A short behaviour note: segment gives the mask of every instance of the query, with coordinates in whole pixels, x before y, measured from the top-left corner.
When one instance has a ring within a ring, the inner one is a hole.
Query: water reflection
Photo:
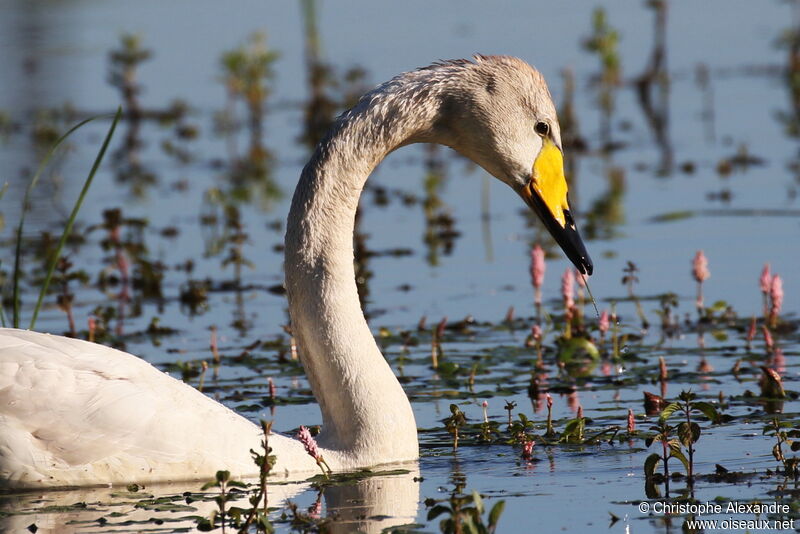
[[[103,532],[132,529],[137,525],[163,524],[171,531],[195,529],[197,517],[209,517],[217,507],[212,494],[200,494],[198,482],[148,486],[133,492],[123,487],[107,488],[89,488],[61,491],[57,490],[0,495],[0,532],[36,532],[40,534],[67,534],[75,532]],[[385,529],[412,523],[416,520],[420,495],[419,469],[417,464],[403,464],[402,470],[392,471],[354,481],[324,486],[322,492],[327,516],[326,532],[339,533],[361,532],[378,533]],[[313,486],[307,482],[284,482],[272,479],[268,489],[271,522],[282,522],[280,515],[289,502],[302,498]],[[230,503],[234,506],[249,506],[244,500]]]
[[[602,239],[606,240],[615,238],[619,236],[618,228],[625,223],[624,199],[627,187],[625,170],[621,167],[608,165],[605,170],[605,177],[607,181],[607,189],[593,201],[585,216],[586,220],[583,226],[582,230],[590,240]]]
[[[657,174],[663,176],[668,175],[672,172],[673,162],[673,151],[669,135],[669,92],[670,80],[667,64],[667,48],[666,44],[667,28],[667,9],[668,3],[664,0],[657,0],[647,3],[655,12],[653,39],[653,45],[648,64],[643,72],[634,82],[637,94],[638,102],[647,121],[654,134],[656,144],[659,148],[661,156]]]
[[[446,168],[442,146],[431,144],[424,145],[425,155],[424,163],[425,175],[423,181],[424,198],[422,203],[425,220],[425,230],[423,241],[426,247],[426,260],[429,265],[436,267],[439,263],[439,254],[449,255],[453,252],[454,241],[460,234],[455,228],[455,220],[449,207],[443,200],[441,194],[446,184]]]

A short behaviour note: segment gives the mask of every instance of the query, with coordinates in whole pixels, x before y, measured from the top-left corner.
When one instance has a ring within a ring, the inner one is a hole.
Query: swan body
[[[410,403],[372,336],[359,304],[354,276],[352,239],[355,213],[364,183],[376,165],[394,149],[416,142],[435,142],[455,148],[511,187],[533,208],[579,270],[591,274],[592,266],[570,214],[561,155],[560,132],[553,104],[541,74],[520,59],[501,56],[477,56],[473,59],[444,62],[397,76],[363,96],[356,106],[339,117],[303,169],[290,209],[285,240],[286,286],[292,325],[305,371],[322,413],[323,425],[318,440],[327,463],[336,470],[415,460],[418,456],[417,428]],[[0,485],[19,488],[209,479],[220,468],[240,477],[257,474],[248,450],[260,448],[261,435],[259,427],[187,385],[172,378],[137,357],[107,347],[63,337],[11,329],[0,329]],[[278,462],[274,471],[285,475],[319,469],[297,440],[274,434],[269,438]]]

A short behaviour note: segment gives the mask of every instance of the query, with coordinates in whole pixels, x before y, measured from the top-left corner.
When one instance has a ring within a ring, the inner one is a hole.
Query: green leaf
[[[482,498],[477,491],[473,490],[472,493],[472,498],[478,513],[478,514],[482,515],[484,512],[484,506]]]
[[[666,421],[670,417],[678,410],[681,408],[680,404],[676,402],[672,402],[663,409],[658,418],[662,421]]]
[[[567,422],[565,426],[565,431],[564,429],[563,437],[569,437],[577,434],[578,429],[579,431],[579,426],[581,422],[579,419],[572,419]]]
[[[718,330],[713,330],[712,329],[711,334],[714,339],[719,342],[723,342],[727,340],[728,338],[728,334],[723,330],[716,329]]]
[[[62,250],[71,232],[74,223],[82,204],[96,173],[99,168],[122,113],[122,109],[120,105],[107,134],[85,181],[83,187],[68,219],[58,244],[54,252],[46,275],[42,285],[36,305],[35,305],[29,327],[30,331],[34,329],[37,317],[47,291],[51,279]]]
[[[467,514],[462,517],[462,530],[464,534],[480,534],[480,531],[477,529],[474,518],[471,514]]]
[[[696,401],[698,402],[693,402],[691,406],[692,408],[701,412],[713,423],[719,423],[720,416],[715,406],[710,403],[702,401]]]
[[[54,143],[45,156],[27,187],[23,200],[23,204],[20,217],[20,221],[17,230],[17,236],[15,252],[15,259],[12,284],[13,326],[19,329],[20,317],[20,311],[19,280],[21,272],[22,238],[25,216],[30,200],[30,196],[39,179],[41,174],[58,147],[75,131],[90,121],[94,120],[94,118],[89,118],[79,123],[71,128]]]
[[[229,480],[230,476],[230,471],[224,470],[220,470],[216,472],[216,482],[220,483],[222,482],[226,482]]]
[[[659,461],[661,460],[661,456],[656,453],[651,453],[646,459],[644,465],[644,473],[647,478],[651,478],[655,474],[655,470]]]
[[[444,513],[452,513],[451,509],[448,507],[440,504],[435,506],[428,511],[427,518],[428,522],[433,519]]]
[[[689,468],[689,464],[688,460],[681,450],[680,445],[676,444],[670,444],[670,456],[678,459],[683,465],[688,474]]]
[[[219,483],[216,481],[211,481],[206,483],[201,487],[201,491],[204,491],[212,487],[219,487]]]
[[[701,433],[701,429],[699,425],[693,422],[690,424],[686,422],[681,422],[678,426],[677,431],[680,441],[684,446],[688,447],[692,444],[698,441]]]
[[[501,500],[496,503],[492,508],[489,514],[489,526],[490,532],[493,532],[495,528],[504,509],[505,501]]]
[[[232,480],[228,482],[228,486],[238,488],[247,489],[247,484],[243,482],[239,481]]]

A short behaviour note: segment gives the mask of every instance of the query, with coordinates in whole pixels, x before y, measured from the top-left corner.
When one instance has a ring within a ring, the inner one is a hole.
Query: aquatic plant
[[[782,307],[784,294],[782,280],[780,276],[776,274],[772,278],[769,292],[771,304],[770,306],[769,321],[770,326],[773,328],[777,327],[778,317]]]
[[[577,411],[576,417],[566,422],[564,430],[558,440],[565,443],[583,443],[586,424],[586,420],[583,413],[583,408],[579,404]]]
[[[53,279],[54,283],[61,287],[57,299],[57,307],[66,314],[69,326],[68,337],[77,337],[73,308],[74,295],[69,288],[70,282],[75,281],[82,283],[88,282],[89,276],[84,270],[72,270],[73,263],[65,257],[61,257],[57,262]]]
[[[608,311],[604,309],[601,313],[598,322],[598,330],[600,334],[600,344],[604,343],[606,333],[608,332],[610,325],[609,319],[610,320]]]
[[[457,450],[459,439],[459,429],[466,425],[466,417],[456,404],[450,404],[450,408],[451,416],[445,419],[445,426],[447,430],[453,437],[453,451]]]
[[[230,492],[230,488],[246,489],[247,485],[240,481],[230,479],[230,472],[226,470],[221,470],[216,473],[215,480],[209,482],[203,485],[201,490],[205,491],[213,487],[219,488],[219,495],[214,498],[217,508],[212,514],[210,518],[202,518],[197,525],[198,530],[203,531],[210,531],[215,529],[218,523],[224,534],[228,522],[227,518],[227,503],[234,498]]]
[[[551,438],[555,436],[555,433],[553,425],[552,414],[553,400],[551,395],[548,392],[546,395],[547,415],[546,426],[546,430],[545,437]]]
[[[692,413],[701,413],[714,423],[720,422],[720,416],[716,408],[708,402],[695,400],[697,395],[690,391],[682,391],[678,397],[678,401],[669,403],[660,414],[659,419],[665,421],[675,414],[681,415],[684,419],[676,428],[679,444],[686,448],[689,458],[673,454],[679,458],[684,458],[683,462],[687,471],[687,478],[691,484],[694,479],[694,460],[695,444],[700,438],[702,431],[700,425],[692,420]]]
[[[770,310],[769,299],[769,295],[770,293],[772,280],[770,264],[766,262],[759,278],[759,287],[762,293],[763,303],[763,316],[767,319]]]
[[[575,277],[574,272],[571,268],[567,268],[564,272],[561,278],[561,293],[566,313],[569,313],[575,305],[574,298],[574,287]]]
[[[259,469],[259,488],[258,493],[250,497],[249,501],[251,505],[251,509],[247,514],[246,518],[240,529],[240,532],[246,532],[251,524],[255,524],[259,530],[266,532],[272,532],[268,517],[268,498],[267,483],[268,477],[277,460],[275,455],[271,455],[272,449],[269,445],[269,434],[271,433],[272,421],[260,420],[263,436],[261,443],[262,451],[256,451],[251,448],[250,452],[254,462]]]
[[[518,405],[515,401],[507,401],[506,399],[504,408],[507,412],[508,418],[508,427],[510,428],[512,424],[512,413],[513,409]]]
[[[598,55],[601,61],[602,69],[602,82],[612,85],[618,84],[620,80],[620,60],[618,51],[619,33],[609,25],[605,9],[600,7],[595,9],[592,15],[592,33],[583,43],[585,49]]]
[[[797,456],[786,458],[783,448],[784,445],[788,446],[790,450],[795,452],[800,450],[800,429],[792,428],[792,424],[787,421],[781,421],[775,417],[762,429],[762,435],[775,436],[776,442],[772,449],[772,455],[783,467],[785,475],[797,479],[800,474],[800,458],[796,457]]]
[[[279,56],[277,52],[269,48],[266,44],[266,37],[263,33],[257,32],[251,35],[247,44],[222,54],[221,63],[223,74],[223,81],[228,92],[229,101],[233,103],[239,100],[243,101],[248,111],[248,124],[251,135],[251,150],[257,150],[261,145],[261,140],[263,129],[262,123],[265,103],[271,92],[269,83],[274,76],[273,64]]]
[[[509,443],[514,444],[519,444],[523,445],[531,440],[528,431],[533,429],[534,425],[533,421],[529,419],[524,413],[518,413],[518,420],[514,420],[509,428],[509,432],[511,436]]]
[[[523,446],[521,454],[522,458],[529,461],[532,457],[533,449],[535,445],[535,441],[531,439],[523,443]]]
[[[484,518],[485,509],[482,497],[477,491],[472,491],[470,495],[460,495],[456,489],[448,500],[436,501],[428,498],[424,503],[430,508],[426,519],[430,521],[444,514],[448,516],[440,521],[439,525],[441,534],[490,534],[494,533],[505,505],[505,500],[498,501],[489,512],[488,517]]]
[[[301,425],[296,438],[302,443],[308,455],[312,457],[320,468],[323,474],[326,478],[332,472],[319,451],[318,445],[307,427]]]
[[[445,329],[447,325],[447,318],[445,315],[432,330],[431,345],[431,365],[434,370],[439,369],[439,361],[443,354],[441,341],[444,335]]]
[[[696,306],[698,313],[702,315],[704,304],[702,285],[704,281],[710,277],[710,272],[708,268],[708,262],[702,250],[699,250],[695,255],[692,262],[692,274],[697,284],[697,291]]]
[[[544,249],[537,243],[531,250],[531,263],[530,268],[531,282],[534,288],[535,294],[534,300],[537,310],[537,316],[542,304],[542,293],[541,289],[543,285],[546,268]]]
[[[537,359],[536,368],[542,368],[544,364],[543,359],[543,333],[541,328],[538,324],[534,324],[531,328],[531,332],[526,341],[525,345],[528,347],[534,347],[536,350]]]
[[[652,443],[657,442],[662,445],[662,450],[661,454],[655,453],[650,454],[646,459],[644,465],[644,472],[646,479],[646,487],[648,496],[654,496],[655,490],[655,484],[663,482],[665,485],[667,495],[669,495],[669,481],[670,475],[668,463],[669,459],[676,458],[686,465],[688,462],[682,452],[681,449],[680,441],[672,436],[672,432],[676,429],[667,423],[666,419],[660,417],[656,425],[650,427],[656,434],[645,439],[646,446],[649,447]],[[656,473],[656,469],[659,461],[663,464],[663,475]]]
[[[583,45],[585,49],[597,55],[600,61],[601,66],[598,103],[602,111],[601,134],[605,150],[611,148],[611,123],[610,119],[614,109],[614,88],[619,85],[621,78],[621,63],[618,49],[619,33],[609,25],[604,7],[597,7],[592,14],[592,34],[584,40]]]
[[[627,421],[627,432],[629,436],[635,435],[636,430],[634,411],[630,408],[628,408]]]
[[[637,275],[639,269],[635,263],[629,260],[623,270],[624,275],[621,280],[622,285],[626,286],[628,290],[628,297],[635,303],[637,315],[640,319],[643,329],[646,330],[649,328],[649,322],[645,315],[639,299],[635,294],[634,289],[635,284],[639,282],[639,279]]]
[[[786,394],[782,384],[782,380],[780,374],[775,370],[762,365],[760,368],[762,373],[759,383],[761,390],[761,396],[770,399],[781,399],[786,398]]]
[[[135,120],[141,118],[143,114],[138,98],[142,88],[137,81],[137,69],[141,63],[151,58],[152,51],[142,47],[141,36],[125,33],[120,36],[119,48],[109,51],[109,71],[108,80],[111,85],[119,90],[124,106],[126,117]]]
[[[121,117],[122,111],[121,106],[117,111],[86,179],[70,214],[65,224],[63,232],[50,260],[45,277],[41,285],[38,299],[32,313],[32,317],[28,329],[34,329],[38,315],[63,248],[72,231],[73,226],[86,195],[101,164],[117,125]],[[55,141],[41,162],[36,172],[26,188],[20,218],[20,222],[17,229],[14,261],[12,295],[13,325],[16,329],[20,327],[20,314],[21,298],[19,284],[21,275],[22,251],[22,238],[25,216],[30,201],[31,195],[43,171],[59,146],[75,131],[96,118],[94,117],[78,123]]]

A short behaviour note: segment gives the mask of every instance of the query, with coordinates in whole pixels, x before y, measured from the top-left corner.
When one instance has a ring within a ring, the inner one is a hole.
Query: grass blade
[[[97,171],[102,161],[122,113],[122,108],[119,107],[103,143],[95,159],[94,163],[71,213],[54,254],[52,258],[36,304],[34,308],[30,324],[28,329],[34,329],[36,320],[44,298],[46,294],[54,270],[81,206]]]
[[[30,196],[42,173],[57,149],[72,133],[95,118],[95,117],[84,120],[75,125],[59,138],[52,146],[41,162],[35,174],[29,184],[27,188],[24,196],[19,225],[17,229],[15,255],[12,284],[12,303],[13,307],[12,322],[14,328],[19,328],[20,318],[20,307],[19,280],[21,272],[21,257],[22,235],[24,225],[25,215],[28,207]]]

